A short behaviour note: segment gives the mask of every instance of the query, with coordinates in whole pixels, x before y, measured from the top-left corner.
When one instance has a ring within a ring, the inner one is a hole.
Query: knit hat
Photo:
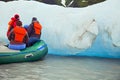
[[[15,14],[14,17],[15,19],[19,19],[19,15],[17,14]]]
[[[37,19],[38,18],[34,17],[32,18],[32,22],[35,21],[37,21]]]

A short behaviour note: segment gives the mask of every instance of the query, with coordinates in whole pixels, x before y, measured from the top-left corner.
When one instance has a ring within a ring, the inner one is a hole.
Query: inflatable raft
[[[48,52],[48,48],[46,44],[43,40],[37,42],[32,46],[25,48],[27,49],[21,50],[12,50],[6,47],[7,46],[0,45],[0,64],[12,63],[23,62],[28,62],[35,61],[43,59]]]

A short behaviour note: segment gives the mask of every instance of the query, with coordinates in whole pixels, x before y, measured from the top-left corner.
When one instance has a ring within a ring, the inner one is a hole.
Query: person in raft
[[[33,17],[32,20],[31,24],[28,26],[26,30],[27,30],[29,37],[28,44],[27,42],[27,47],[31,46],[36,42],[40,40],[41,34],[42,26],[39,22],[36,17]]]
[[[26,44],[28,40],[29,36],[28,38],[28,34],[26,30],[24,30],[26,29],[22,27],[22,22],[21,21],[17,21],[16,23],[16,27],[14,28],[10,31],[10,36],[9,34],[8,38],[10,42],[8,46],[8,48],[12,49],[17,50],[25,49],[26,48]]]
[[[11,30],[15,27],[16,27],[16,22],[20,20],[20,18],[18,14],[15,14],[14,17],[12,17],[8,23],[8,25],[7,36],[7,38]]]

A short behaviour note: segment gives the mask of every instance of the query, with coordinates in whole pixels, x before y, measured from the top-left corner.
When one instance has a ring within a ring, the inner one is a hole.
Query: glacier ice
[[[62,55],[66,55],[85,56],[92,56],[105,57],[116,58],[120,58],[120,36],[119,38],[120,32],[120,17],[119,19],[120,13],[120,9],[119,0],[107,0],[107,1],[94,5],[83,8],[65,8],[60,6],[54,5],[50,5],[33,1],[32,2],[28,1],[18,1],[8,2],[6,3],[0,0],[0,42],[5,42],[9,43],[6,37],[7,24],[11,17],[16,13],[20,14],[21,20],[23,22],[23,26],[25,24],[30,24],[31,20],[33,16],[36,16],[40,22],[43,26],[42,34],[41,39],[42,39],[47,43],[49,51],[49,54]]]

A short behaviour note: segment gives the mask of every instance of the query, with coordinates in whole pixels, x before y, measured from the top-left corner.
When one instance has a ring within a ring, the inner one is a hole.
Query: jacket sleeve
[[[27,32],[23,40],[24,43],[27,43],[29,39],[28,33]]]
[[[14,40],[14,36],[15,36],[13,31],[14,30],[10,31],[10,34],[8,36],[9,41]]]
[[[27,29],[28,35],[30,37],[32,33],[33,27],[32,29],[33,25],[32,22]]]

